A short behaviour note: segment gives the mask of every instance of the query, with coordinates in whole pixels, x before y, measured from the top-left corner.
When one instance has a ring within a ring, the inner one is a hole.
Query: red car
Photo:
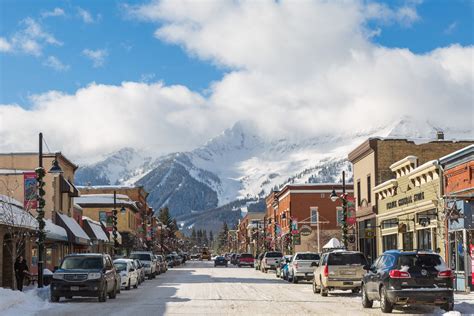
[[[238,267],[245,266],[255,267],[254,266],[254,259],[252,254],[246,253],[242,253],[244,254],[241,254],[238,260]]]

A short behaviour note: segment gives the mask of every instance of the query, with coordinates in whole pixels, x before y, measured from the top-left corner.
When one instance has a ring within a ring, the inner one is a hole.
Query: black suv
[[[100,302],[105,302],[108,296],[112,299],[116,298],[117,290],[121,283],[117,283],[117,274],[110,256],[106,254],[89,254],[74,254],[68,255],[63,259],[59,268],[54,272],[51,287],[51,302],[58,302],[61,297],[72,298],[73,296],[92,297],[97,297]]]
[[[446,265],[441,256],[436,253],[425,251],[409,251],[391,250],[383,253],[374,263],[371,267],[366,267],[368,271],[363,278],[362,289],[362,304],[364,308],[371,308],[374,300],[380,300],[381,311],[389,314],[392,310],[394,305],[434,305],[439,306],[446,311],[452,311],[454,307],[453,286],[453,273]]]

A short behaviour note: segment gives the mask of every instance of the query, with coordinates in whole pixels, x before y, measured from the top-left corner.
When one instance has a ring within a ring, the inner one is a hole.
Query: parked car
[[[135,266],[139,279],[139,284],[140,284],[145,281],[146,277],[145,272],[145,268],[141,261],[137,259],[133,259],[135,264]]]
[[[136,269],[134,259],[117,259],[113,262],[116,269],[121,277],[121,287],[125,288],[126,290],[130,290],[132,286],[137,289],[139,282],[139,273]]]
[[[254,266],[256,270],[260,270],[261,268],[261,262],[263,258],[264,254],[263,252],[262,254],[256,255],[254,262]]]
[[[316,266],[319,262],[320,256],[318,253],[305,252],[301,252],[295,254],[289,266],[289,281],[296,283],[300,280],[304,280],[309,281],[313,279],[314,274],[314,270]]]
[[[200,259],[200,255],[198,254],[192,254],[191,256],[191,260],[199,260]]]
[[[130,254],[130,259],[136,259],[140,260],[143,264],[145,269],[145,275],[150,279],[151,279],[155,278],[156,274],[156,259],[153,254],[152,252],[146,251],[135,251]]]
[[[361,252],[340,250],[335,251],[323,254],[319,262],[314,270],[313,289],[313,293],[319,293],[323,296],[327,296],[329,290],[352,290],[353,293],[358,293],[360,290],[362,279],[365,273],[364,267],[367,267],[367,259]]]
[[[223,266],[227,267],[228,266],[228,262],[226,258],[223,256],[218,256],[214,261],[214,265],[215,267],[219,266]]]
[[[265,273],[269,270],[276,270],[277,265],[279,264],[283,257],[283,253],[274,251],[268,251],[270,252],[265,252],[265,253],[260,263],[260,270]]]
[[[248,253],[242,253],[238,258],[238,267],[247,266],[254,267],[254,259],[252,254]]]
[[[173,256],[169,254],[169,255],[166,256],[166,261],[169,268],[173,268],[175,264],[174,258]]]
[[[282,259],[276,269],[276,277],[281,278],[282,278],[282,270],[291,260],[293,256],[289,255],[285,255],[283,259],[283,261]]]
[[[160,272],[163,273],[165,273],[167,270],[167,266],[168,266],[164,257],[162,256],[164,255],[157,255],[157,260]]]
[[[230,264],[237,265],[238,265],[238,256],[240,256],[236,253],[233,253],[231,256],[230,262],[232,263]]]
[[[116,298],[117,290],[117,273],[113,264],[110,256],[106,254],[89,254],[73,254],[65,256],[61,263],[60,267],[54,272],[50,289],[51,301],[58,302],[61,297],[72,298],[75,296],[92,297],[97,297],[100,303],[107,301],[107,295],[112,299]]]
[[[367,267],[368,271],[363,278],[362,287],[362,304],[364,308],[371,308],[374,300],[380,301],[380,306],[383,313],[390,313],[395,305],[435,305],[440,307],[446,311],[452,311],[454,308],[453,285],[453,272],[448,268],[440,255],[430,252],[408,252],[397,250],[391,250],[383,253],[374,263],[371,267]]]
[[[289,267],[293,258],[293,256],[290,256],[290,258],[288,262],[281,268],[281,278],[284,280],[288,280],[289,272]]]
[[[207,248],[203,248],[201,254],[201,260],[206,260],[210,261],[211,259],[211,255],[208,249]]]

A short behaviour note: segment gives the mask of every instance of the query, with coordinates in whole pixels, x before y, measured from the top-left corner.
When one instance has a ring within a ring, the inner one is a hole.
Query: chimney
[[[444,132],[442,130],[438,130],[440,131],[437,131],[437,140],[440,141],[444,140]]]

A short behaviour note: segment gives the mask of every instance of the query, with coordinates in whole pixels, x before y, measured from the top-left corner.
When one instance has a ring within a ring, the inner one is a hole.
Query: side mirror
[[[370,266],[366,264],[366,265],[363,266],[363,269],[367,271],[371,270],[371,266]]]
[[[54,266],[53,271],[54,272],[58,270],[60,268],[58,266]]]

